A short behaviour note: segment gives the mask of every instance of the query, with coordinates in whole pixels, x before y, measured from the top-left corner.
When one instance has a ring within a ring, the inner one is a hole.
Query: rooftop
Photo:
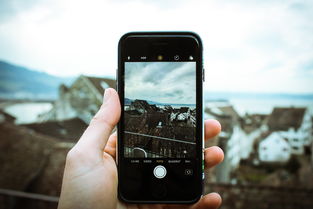
[[[293,128],[296,130],[301,126],[306,109],[307,108],[299,108],[291,107],[291,108],[275,107],[269,117],[268,121],[268,125],[271,131],[272,130],[288,130],[289,128]]]

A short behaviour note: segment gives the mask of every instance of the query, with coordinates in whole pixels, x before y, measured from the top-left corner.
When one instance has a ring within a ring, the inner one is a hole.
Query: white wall
[[[291,153],[290,145],[288,143],[279,132],[274,132],[267,137],[267,138],[260,142],[258,149],[258,152],[260,161],[267,162],[285,162],[289,160]]]

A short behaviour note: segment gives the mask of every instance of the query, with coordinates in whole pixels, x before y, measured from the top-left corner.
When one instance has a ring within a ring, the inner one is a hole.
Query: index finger
[[[205,132],[205,140],[211,139],[212,138],[218,135],[221,131],[221,125],[217,120],[213,119],[207,119],[209,120],[205,120],[204,126]]]

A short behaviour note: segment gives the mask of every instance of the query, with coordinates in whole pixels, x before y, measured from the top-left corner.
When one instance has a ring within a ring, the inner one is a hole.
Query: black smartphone
[[[196,34],[191,32],[130,32],[121,37],[118,47],[118,60],[117,85],[122,109],[120,121],[118,125],[118,195],[121,200],[130,203],[193,203],[199,200],[202,194],[204,173],[203,150],[203,127],[202,86],[204,75],[202,63],[202,45],[200,37]]]

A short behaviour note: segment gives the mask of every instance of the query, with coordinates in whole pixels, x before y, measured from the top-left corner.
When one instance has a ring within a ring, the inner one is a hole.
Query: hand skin
[[[177,205],[155,204],[126,204],[118,200],[117,195],[117,186],[118,182],[117,173],[117,168],[115,160],[116,150],[116,145],[117,137],[115,133],[110,135],[114,127],[120,119],[120,104],[117,92],[113,89],[106,89],[104,96],[103,103],[100,109],[91,121],[89,126],[79,140],[75,146],[71,149],[67,155],[61,193],[58,209],[106,209],[141,208],[152,209],[175,208],[187,209],[218,208],[221,203],[221,197],[216,193],[211,193],[204,196],[196,203],[192,205]],[[208,168],[215,166],[223,160],[224,155],[222,150],[216,146],[205,149],[205,167]],[[205,123],[205,140],[209,139],[219,134],[221,130],[220,124],[215,120],[207,120]]]

